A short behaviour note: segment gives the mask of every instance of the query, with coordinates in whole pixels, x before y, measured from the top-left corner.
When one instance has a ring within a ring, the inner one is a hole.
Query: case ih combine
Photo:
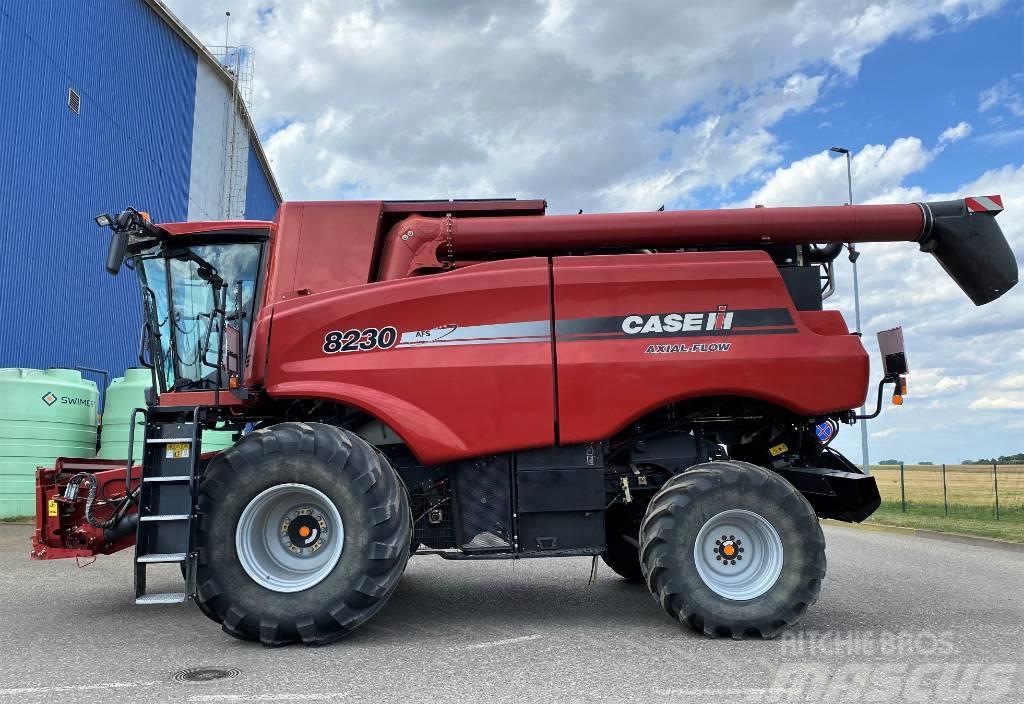
[[[1001,201],[993,197],[918,204],[546,216],[544,201],[284,203],[273,222],[152,223],[132,209],[96,221],[113,229],[107,268],[115,274],[126,260],[140,278],[146,318],[139,357],[152,368],[155,392],[138,415],[144,429],[143,456],[124,463],[69,458],[39,472],[35,559],[97,555],[134,546],[137,603],[195,602],[230,635],[272,644],[328,642],[347,635],[385,605],[413,552],[463,561],[597,555],[626,580],[643,581],[669,615],[711,636],[771,637],[798,620],[818,595],[826,567],[820,516],[861,522],[880,504],[875,481],[827,445],[841,424],[853,423],[869,389],[869,356],[838,312],[821,308],[832,287],[832,262],[848,243],[907,241],[932,254],[976,305],[992,302],[1016,283],[1018,265],[994,218]],[[898,401],[907,369],[899,329],[880,334],[883,365],[877,403],[890,384]],[[159,563],[181,571],[184,587],[173,593],[150,593],[146,571]],[[215,426],[239,431],[237,443],[219,454],[202,453],[202,432]]]

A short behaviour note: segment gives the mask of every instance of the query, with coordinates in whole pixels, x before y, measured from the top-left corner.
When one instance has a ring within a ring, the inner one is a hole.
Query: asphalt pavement
[[[320,649],[300,646],[272,649],[230,638],[191,605],[133,606],[130,551],[78,568],[74,561],[31,562],[28,557],[31,526],[0,524],[0,702],[375,702],[440,704],[446,702],[835,702],[1024,702],[1024,660],[1021,631],[1024,624],[1024,553],[889,534],[827,526],[829,572],[820,597],[798,626],[772,642],[710,640],[671,622],[642,585],[626,584],[601,563],[595,584],[588,584],[591,560],[576,558],[454,563],[430,556],[414,557],[390,604],[350,638]],[[223,679],[180,680],[183,670],[214,669]]]

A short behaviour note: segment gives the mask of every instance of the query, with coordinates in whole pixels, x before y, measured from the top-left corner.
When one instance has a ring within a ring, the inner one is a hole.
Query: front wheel
[[[251,433],[212,460],[200,484],[199,503],[197,603],[205,614],[220,622],[227,633],[242,639],[259,640],[268,646],[293,643],[324,644],[345,636],[377,612],[395,589],[407,562],[411,531],[407,493],[395,470],[369,444],[343,429],[316,423],[284,423]]]
[[[670,479],[652,499],[640,529],[641,567],[650,590],[666,611],[674,618],[709,636],[741,638],[754,637],[772,638],[797,621],[817,598],[826,569],[824,538],[815,513],[805,498],[787,480],[761,467],[738,461],[717,461],[698,465]]]

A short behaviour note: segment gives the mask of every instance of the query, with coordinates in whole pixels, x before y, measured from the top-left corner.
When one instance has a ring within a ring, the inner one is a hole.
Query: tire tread
[[[212,460],[200,484],[198,500],[200,515],[212,514],[220,501],[267,457],[283,454],[312,455],[334,467],[339,480],[356,486],[372,518],[371,525],[363,527],[369,547],[362,574],[346,591],[330,598],[314,616],[305,615],[289,620],[263,618],[260,614],[249,613],[235,600],[208,560],[204,559],[204,546],[216,538],[210,534],[210,520],[200,520],[197,531],[197,546],[200,553],[200,588],[195,598],[201,611],[221,624],[226,633],[245,640],[258,640],[269,647],[301,642],[310,645],[321,645],[345,637],[379,610],[397,586],[408,559],[408,551],[397,547],[409,544],[411,527],[409,520],[399,519],[410,515],[407,493],[401,480],[387,461],[367,443],[344,429],[318,423],[287,422],[251,432]]]
[[[738,640],[753,638],[771,639],[798,621],[805,611],[817,599],[826,569],[823,534],[812,509],[802,494],[786,480],[764,468],[749,463],[736,461],[712,461],[678,474],[667,481],[652,498],[640,527],[641,567],[648,587],[654,597],[671,617],[710,637],[732,638]],[[675,527],[677,517],[694,510],[692,503],[699,500],[700,494],[722,485],[732,485],[743,481],[769,495],[786,511],[797,514],[801,539],[812,557],[809,570],[816,575],[801,585],[779,612],[759,623],[738,625],[724,623],[713,614],[702,611],[689,599],[678,578],[671,574],[669,554],[679,548],[671,534]]]

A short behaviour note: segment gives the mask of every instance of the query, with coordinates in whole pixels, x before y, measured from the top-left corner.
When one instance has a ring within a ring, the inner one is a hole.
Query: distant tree
[[[1019,452],[1016,454],[1001,454],[997,457],[983,457],[980,459],[965,459],[961,465],[1024,465],[1024,452]]]
[[[900,465],[902,462],[902,460],[896,459],[885,459],[887,460],[882,460],[877,463],[880,465]]]
[[[935,463],[931,461],[919,461],[918,464],[921,465],[934,465]]]
[[[1016,454],[1001,454],[997,457],[983,457],[980,459],[965,459],[961,465],[1024,465],[1024,452],[1019,452]]]

